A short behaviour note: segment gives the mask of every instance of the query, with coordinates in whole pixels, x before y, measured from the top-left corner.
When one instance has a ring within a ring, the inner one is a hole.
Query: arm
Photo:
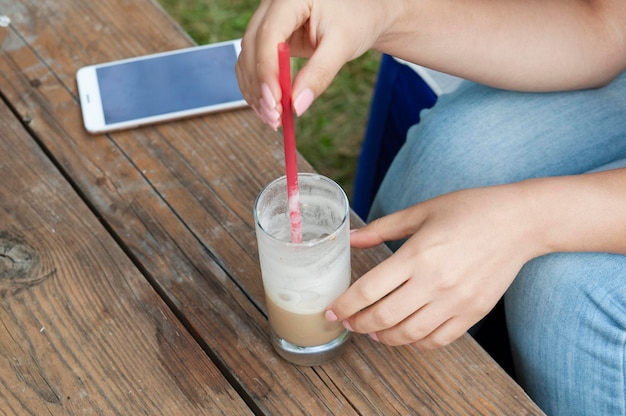
[[[276,127],[281,113],[276,51],[277,43],[288,40],[294,55],[311,58],[295,77],[293,89],[295,112],[300,115],[328,86],[343,64],[373,48],[428,67],[497,87],[524,90],[551,90],[595,87],[607,82],[626,68],[626,2],[619,0],[395,0],[264,0],[250,22],[243,39],[243,49],[236,69],[244,97],[267,123]]]
[[[464,190],[441,196],[380,219],[353,233],[351,239],[353,247],[372,247],[385,241],[410,237],[396,253],[360,278],[328,308],[327,319],[340,320],[355,332],[367,333],[389,345],[413,344],[422,348],[435,348],[452,342],[490,311],[526,262],[535,257],[556,251],[599,251],[626,254],[626,168],[576,176],[535,179],[505,185]]]
[[[419,64],[489,85],[502,88],[529,91],[561,90],[594,87],[607,83],[626,68],[626,2],[619,0],[530,0],[526,1],[512,0],[405,0],[405,7],[373,45],[377,49]]]

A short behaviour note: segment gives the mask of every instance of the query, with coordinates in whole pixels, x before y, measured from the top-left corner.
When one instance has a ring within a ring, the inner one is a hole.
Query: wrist
[[[520,197],[520,207],[521,209],[519,222],[523,228],[523,240],[529,252],[529,259],[557,251],[559,246],[557,233],[554,231],[559,227],[557,218],[559,209],[558,204],[559,198],[554,195],[556,185],[549,181],[551,180],[541,179],[531,179],[512,184],[518,189]]]
[[[416,16],[419,3],[413,0],[396,0],[390,5],[386,2],[375,2],[381,4],[385,4],[381,11],[385,17],[384,19],[379,19],[382,25],[378,28],[379,34],[371,49],[384,53],[388,53],[392,55],[398,55],[398,48],[406,48],[407,42],[416,42],[416,37],[415,22],[419,21]]]
[[[555,252],[603,252],[626,253],[626,238],[624,232],[626,225],[626,195],[623,184],[626,177],[626,168],[617,170],[578,175],[526,180],[519,183],[524,202],[524,206],[529,218],[527,232],[530,243],[539,255]]]

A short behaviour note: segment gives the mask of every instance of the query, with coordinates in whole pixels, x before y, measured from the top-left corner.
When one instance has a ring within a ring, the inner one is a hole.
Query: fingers
[[[289,42],[292,55],[310,58],[294,78],[293,87],[293,105],[296,115],[301,116],[330,84],[341,67],[349,60],[355,57],[355,40],[349,42],[347,34],[355,31],[354,27],[337,22],[338,15],[344,15],[349,6],[339,2],[312,2],[301,0],[265,0],[261,4],[251,20],[242,41],[242,49],[236,67],[236,71],[242,93],[246,101],[267,124],[274,128],[279,127],[282,110],[280,103],[281,94],[278,78],[278,64],[277,47],[280,42]]]
[[[370,332],[370,336],[375,340],[390,346],[408,345],[410,344],[421,349],[435,349],[449,344],[453,342],[465,333],[471,326],[473,322],[468,320],[464,317],[450,314],[447,310],[444,302],[432,302],[412,314],[396,325],[390,328],[374,332]]]
[[[517,205],[504,201],[504,196],[509,196],[510,185],[460,191],[440,196],[380,219],[351,234],[351,246],[356,247],[367,247],[389,240],[411,236],[392,256],[367,273],[331,304],[328,316],[343,321],[345,326],[357,333],[369,334],[373,338],[390,345],[411,344],[421,348],[435,348],[452,342],[488,313],[501,297],[530,256],[525,252],[526,236],[523,228],[520,233],[515,219],[527,214],[520,213]]]
[[[236,67],[236,72],[240,88],[245,99],[263,121],[276,130],[280,124],[280,116],[282,112],[282,108],[280,104],[281,94],[278,78],[278,54],[277,47],[282,42],[291,42],[292,38],[301,38],[298,33],[302,31],[310,15],[310,9],[305,1],[292,0],[288,1],[280,0],[271,1],[266,0],[261,3],[251,19],[242,40],[242,47]]]
[[[416,205],[403,210],[377,219],[365,226],[359,229],[352,230],[351,235],[351,246],[355,248],[370,248],[388,241],[398,240],[406,238],[417,232],[425,220],[427,211],[423,209],[423,205]]]
[[[355,229],[351,230],[350,239],[351,247],[356,248],[369,248],[374,247],[381,244],[385,242],[380,233],[378,232],[380,219],[379,219],[359,229]]]
[[[396,324],[427,302],[419,300],[420,293],[428,293],[426,287],[411,291],[418,296],[406,300],[406,293],[412,293],[409,289],[398,290],[401,286],[405,285],[414,275],[412,256],[414,252],[406,246],[399,250],[392,256],[371,270],[360,278],[345,292],[334,301],[328,308],[332,312],[329,316],[339,320],[350,319],[349,325],[356,325],[358,332],[367,333],[387,328]],[[421,225],[424,216],[418,204],[410,208],[385,217],[381,217],[370,224],[351,233],[351,246],[365,248],[374,246],[390,239],[396,239],[408,236]],[[418,279],[414,279],[408,284],[413,286]]]
[[[345,51],[334,42],[331,36],[323,38],[320,43],[315,45],[316,48],[310,58],[295,76],[293,85],[294,105],[294,109],[299,117],[310,107],[315,98],[319,97],[330,85],[343,65],[347,62],[348,58]]]
[[[258,77],[256,61],[256,48],[255,41],[257,31],[266,13],[270,2],[262,1],[250,20],[247,27],[241,42],[241,50],[235,68],[236,73],[240,89],[244,98],[253,109],[260,115],[260,106],[259,99],[261,96],[260,85],[257,81]]]
[[[464,320],[459,317],[456,317],[447,321],[425,337],[412,343],[413,346],[420,349],[430,350],[439,348],[450,344],[465,334],[470,327],[475,323],[473,322],[469,322]]]
[[[355,282],[351,288],[333,302],[330,306],[338,320],[344,320],[344,325],[356,333],[376,333],[391,345],[400,345],[414,342],[426,336],[449,318],[441,309],[433,308],[431,295],[434,283],[415,276],[413,270],[407,265],[411,264],[401,250]],[[419,320],[412,319],[419,314]]]
[[[241,43],[241,51],[235,68],[240,88],[244,98],[262,120],[275,129],[278,127],[280,115],[280,88],[278,82],[278,55],[277,48],[278,44],[288,39],[292,32],[284,27],[291,27],[297,23],[290,23],[284,15],[284,8],[277,8],[274,2],[265,0],[261,3],[249,22]],[[286,26],[271,23],[276,19],[285,19]],[[302,2],[293,2],[295,6]]]
[[[435,349],[449,344],[464,334],[483,315],[466,314],[466,310],[458,310],[454,309],[456,302],[450,303],[445,295],[438,299],[426,296],[433,291],[431,287],[415,278],[411,278],[402,283],[370,306],[350,316],[344,320],[344,325],[353,332],[370,335],[373,339],[390,346],[406,345],[410,344],[421,349]],[[341,305],[331,305],[339,320],[344,310]],[[394,284],[390,281],[388,286],[379,288],[381,292],[387,291]],[[348,297],[346,302],[355,302]],[[362,292],[368,289],[358,288]]]
[[[365,333],[381,329],[386,325],[392,325],[403,319],[407,314],[402,307],[404,305],[395,305],[397,309],[392,304],[385,302],[383,308],[374,307],[374,311],[380,313],[379,322],[384,322],[383,326],[377,325],[359,325],[360,320],[350,318],[361,311],[365,311],[371,315],[372,311],[367,308],[389,295],[406,282],[412,275],[408,262],[402,261],[401,256],[392,256],[364,275],[359,279],[345,292],[334,301],[327,309],[332,312],[329,316],[337,320],[343,321],[349,318],[358,325],[359,332]],[[399,312],[402,316],[393,319]]]
[[[358,230],[351,232],[351,247],[365,248],[377,245],[385,241],[405,238],[413,235],[395,254],[371,270],[358,280],[328,308],[333,312],[329,316],[343,321],[347,328],[357,333],[368,334],[373,338],[388,345],[401,345],[412,344],[420,348],[430,349],[446,345],[459,337],[475,322],[482,318],[469,307],[458,306],[471,304],[472,287],[465,287],[458,279],[456,265],[452,260],[447,262],[438,248],[443,240],[439,236],[429,242],[432,229],[426,225],[432,218],[430,211],[439,212],[429,201],[381,218]]]

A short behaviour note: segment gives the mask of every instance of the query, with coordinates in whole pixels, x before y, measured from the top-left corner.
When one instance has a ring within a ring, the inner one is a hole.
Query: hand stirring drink
[[[282,94],[282,113],[286,175],[273,181],[260,192],[255,202],[254,209],[256,236],[270,329],[270,341],[280,356],[297,365],[313,366],[322,364],[339,356],[350,338],[350,332],[339,322],[330,322],[325,319],[324,313],[327,306],[349,287],[351,276],[349,234],[349,205],[347,196],[341,187],[330,179],[314,173],[297,173],[293,114],[289,46],[284,42],[278,46],[279,64],[279,78]]]

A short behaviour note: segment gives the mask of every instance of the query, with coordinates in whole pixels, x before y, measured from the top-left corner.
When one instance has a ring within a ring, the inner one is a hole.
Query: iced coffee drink
[[[268,185],[259,195],[255,204],[255,217],[259,256],[271,331],[272,344],[281,356],[294,363],[302,365],[318,365],[336,357],[349,337],[349,332],[338,322],[328,322],[324,316],[325,308],[337,297],[349,287],[351,274],[349,238],[349,210],[347,197],[341,188],[333,181],[318,174],[298,174],[301,222],[303,239],[302,243],[292,243],[291,238],[286,179],[280,178]]]

